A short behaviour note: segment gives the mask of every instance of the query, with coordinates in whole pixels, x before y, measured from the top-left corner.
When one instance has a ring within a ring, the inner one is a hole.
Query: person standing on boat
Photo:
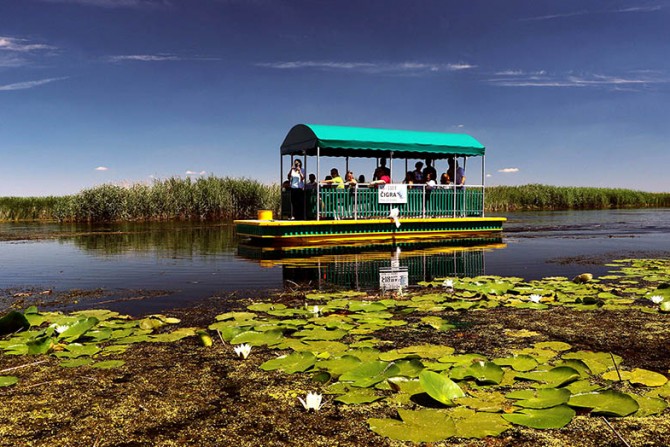
[[[453,157],[449,157],[448,162],[449,167],[448,172],[449,178],[454,180],[455,185],[462,187],[465,183],[466,178],[465,175],[465,170],[459,166],[457,161]]]
[[[296,159],[288,175],[288,179],[290,183],[291,201],[291,219],[300,219],[304,220],[305,217],[304,212],[304,198],[305,176],[305,171],[302,167],[302,162],[298,159]]]
[[[375,171],[373,175],[373,181],[381,180],[381,176],[386,176],[390,178],[391,173],[389,168],[387,167],[386,166],[386,158],[381,158],[379,162],[379,166],[375,169]],[[361,183],[363,182],[358,182]]]
[[[424,182],[424,178],[422,169],[423,167],[423,162],[419,161],[415,163],[415,170],[413,171],[414,175],[414,182],[418,184],[423,184]]]
[[[437,180],[437,173],[436,169],[432,166],[432,160],[427,158],[428,159],[425,159],[426,166],[423,170],[423,176],[424,182],[426,182],[427,184],[428,178],[428,174],[431,174],[433,180]]]

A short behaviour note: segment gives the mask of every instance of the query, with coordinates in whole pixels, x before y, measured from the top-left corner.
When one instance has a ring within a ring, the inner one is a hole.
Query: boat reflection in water
[[[237,254],[246,259],[255,260],[265,267],[282,267],[284,282],[291,282],[320,289],[326,287],[336,286],[354,290],[393,289],[415,285],[422,281],[430,281],[436,278],[449,277],[478,276],[485,273],[485,251],[507,247],[500,237],[481,237],[477,238],[436,240],[417,242],[399,242],[386,244],[306,247],[262,247],[249,244],[239,244]]]

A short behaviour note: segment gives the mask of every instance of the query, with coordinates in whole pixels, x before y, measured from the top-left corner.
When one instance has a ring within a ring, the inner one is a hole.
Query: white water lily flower
[[[246,359],[249,355],[252,348],[251,345],[247,344],[242,344],[234,347],[234,350],[237,355],[241,358]]]
[[[309,309],[315,316],[319,316],[320,312],[321,314],[321,309],[318,305],[314,305],[311,309]]]
[[[542,297],[538,294],[532,294],[529,296],[529,300],[534,303],[539,303]]]
[[[305,400],[299,397],[298,398],[301,403],[306,410],[314,409],[316,411],[320,410],[324,403],[322,401],[322,395],[317,393],[308,392]]]
[[[655,304],[659,304],[664,301],[664,299],[663,297],[659,295],[655,295],[650,298],[653,303]]]
[[[454,285],[454,281],[451,279],[445,279],[442,285],[445,288],[449,289],[453,289]]]

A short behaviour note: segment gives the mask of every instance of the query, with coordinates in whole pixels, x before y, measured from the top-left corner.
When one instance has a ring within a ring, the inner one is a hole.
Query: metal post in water
[[[282,192],[283,194],[283,187],[282,189],[284,175],[283,170],[283,157],[280,149],[280,184],[279,182],[280,188],[280,219],[282,215],[283,217],[283,200],[281,200]]]
[[[485,218],[485,155],[482,155],[482,197],[481,216]]]

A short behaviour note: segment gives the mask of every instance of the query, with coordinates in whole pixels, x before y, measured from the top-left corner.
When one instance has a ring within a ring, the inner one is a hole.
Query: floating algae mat
[[[665,374],[627,365],[623,358],[612,353],[579,350],[562,341],[536,342],[493,358],[474,352],[457,352],[455,348],[440,344],[426,343],[395,347],[381,336],[396,331],[417,331],[447,335],[460,327],[446,317],[457,311],[461,316],[498,307],[521,308],[528,312],[546,312],[561,306],[580,312],[634,309],[651,314],[667,313],[666,303],[670,302],[670,261],[660,260],[624,260],[613,262],[611,275],[594,279],[585,274],[573,279],[555,277],[526,283],[522,279],[487,276],[456,279],[446,278],[422,285],[422,289],[373,298],[359,292],[307,293],[304,305],[294,308],[281,303],[257,302],[242,310],[218,315],[206,334],[196,328],[168,329],[179,321],[159,314],[136,321],[109,311],[87,311],[70,314],[43,313],[34,308],[8,314],[0,321],[1,347],[5,355],[47,355],[60,358],[62,367],[114,368],[122,364],[123,351],[140,342],[177,342],[184,337],[200,336],[204,345],[219,337],[234,346],[247,345],[245,356],[259,349],[277,350],[279,355],[259,365],[262,370],[290,374],[307,374],[314,380],[314,387],[326,396],[324,405],[368,405],[395,409],[395,417],[371,417],[366,422],[373,432],[392,439],[419,442],[434,442],[451,438],[480,438],[499,435],[515,425],[541,430],[565,427],[578,413],[614,417],[648,417],[665,412],[670,398],[670,384]],[[0,386],[17,386],[17,377],[2,376]],[[499,337],[527,337],[525,331],[506,331]]]

